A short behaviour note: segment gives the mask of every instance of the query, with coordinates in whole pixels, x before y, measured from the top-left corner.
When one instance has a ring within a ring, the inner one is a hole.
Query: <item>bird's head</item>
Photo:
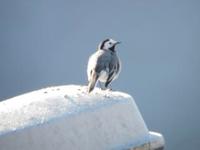
[[[112,39],[107,39],[103,41],[99,44],[99,45],[98,49],[105,50],[109,50],[113,52],[115,52],[115,46],[121,42],[116,41]]]

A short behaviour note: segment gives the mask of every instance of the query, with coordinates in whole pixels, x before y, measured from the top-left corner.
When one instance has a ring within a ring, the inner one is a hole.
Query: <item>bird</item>
[[[117,54],[116,49],[115,51],[116,45],[117,45],[121,43],[121,42],[113,40],[114,39],[108,38],[104,40],[98,45],[97,51],[92,54],[89,58],[87,67],[88,87],[88,93],[89,93],[93,90],[96,85],[96,84],[98,80],[100,85],[102,85],[100,83],[104,83],[104,89],[108,89],[108,85],[114,80],[116,79],[121,71],[121,61]],[[103,90],[103,89],[101,86],[100,88]]]

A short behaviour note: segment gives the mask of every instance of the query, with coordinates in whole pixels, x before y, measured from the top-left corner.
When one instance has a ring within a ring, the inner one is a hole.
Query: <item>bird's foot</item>
[[[112,88],[107,88],[104,90],[109,91],[113,91]]]

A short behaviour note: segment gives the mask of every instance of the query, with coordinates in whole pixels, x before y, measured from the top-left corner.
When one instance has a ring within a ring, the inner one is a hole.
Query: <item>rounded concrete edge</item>
[[[165,141],[163,135],[159,133],[155,132],[149,131],[150,139],[150,150],[163,150],[165,145]]]

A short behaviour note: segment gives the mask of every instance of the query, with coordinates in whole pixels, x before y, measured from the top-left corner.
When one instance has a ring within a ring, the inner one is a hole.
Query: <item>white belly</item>
[[[108,77],[108,72],[106,71],[101,71],[99,77],[99,81],[104,82],[106,82]]]

